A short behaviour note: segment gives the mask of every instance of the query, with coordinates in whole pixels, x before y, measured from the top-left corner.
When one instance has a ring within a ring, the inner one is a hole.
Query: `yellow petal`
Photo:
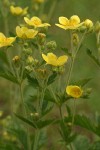
[[[62,56],[60,56],[57,60],[57,62],[58,66],[62,66],[63,65],[67,62],[68,58],[68,56],[64,55]]]
[[[52,53],[48,53],[47,55],[48,59],[48,64],[50,64],[54,66],[57,66],[57,56],[56,55]]]
[[[23,9],[22,15],[26,15],[27,13],[28,7],[27,7]]]
[[[69,24],[69,20],[65,17],[59,17],[59,23],[64,26],[68,25]]]
[[[66,26],[65,26],[58,24],[54,24],[57,26],[65,30],[66,30]]]
[[[16,28],[16,33],[18,37],[22,37],[23,32],[22,31],[20,27],[18,25]]]
[[[10,6],[10,10],[12,14],[20,15],[22,12],[23,11],[21,7],[18,7]]]
[[[44,54],[42,54],[42,58],[48,63],[48,57]]]
[[[27,30],[25,34],[26,34],[27,38],[33,38],[37,35],[38,31],[32,29],[28,29],[30,30]]]
[[[16,38],[14,37],[11,37],[7,38],[7,42],[9,46],[10,45],[14,42]]]
[[[80,19],[77,15],[73,15],[70,19],[70,25],[76,25],[80,23]]]
[[[47,23],[44,23],[37,26],[38,27],[42,27],[51,26],[51,25]]]
[[[35,16],[31,18],[31,21],[34,26],[38,26],[42,24],[42,23],[41,19]]]
[[[0,32],[0,38],[6,38],[4,34]]]
[[[30,21],[31,20],[26,17],[24,17],[24,21],[29,25],[32,25],[32,22]]]

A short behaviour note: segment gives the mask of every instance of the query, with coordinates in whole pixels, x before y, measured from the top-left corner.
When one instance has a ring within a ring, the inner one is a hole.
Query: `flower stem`
[[[52,5],[48,14],[48,23],[50,21],[54,12],[57,2],[57,0],[54,0]]]
[[[23,84],[22,86],[23,82],[21,82],[20,85],[20,91],[21,101],[22,105],[21,105],[23,109],[23,116],[26,117],[27,117],[27,114],[24,102],[23,91]],[[29,130],[28,126],[24,126],[28,129],[26,129],[27,131],[27,138],[28,150],[31,150],[30,137]]]
[[[73,113],[72,120],[71,131],[73,130],[74,123],[76,110],[76,100],[74,98],[74,100]]]

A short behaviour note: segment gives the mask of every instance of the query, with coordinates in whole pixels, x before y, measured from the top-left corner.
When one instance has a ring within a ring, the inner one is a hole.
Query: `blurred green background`
[[[57,49],[58,53],[60,52],[62,55],[61,47],[65,47],[69,48],[69,32],[67,32],[55,26],[55,25],[58,21],[59,16],[64,16],[70,18],[70,16],[74,15],[78,15],[83,22],[86,18],[90,19],[95,23],[100,17],[100,11],[99,13],[100,7],[100,1],[98,0],[93,0],[89,1],[85,0],[46,0],[44,6],[42,6],[40,10],[36,11],[35,12],[33,8],[38,6],[33,5],[32,7],[32,0],[23,0],[17,1],[19,0],[13,0],[15,1],[10,1],[11,3],[15,3],[16,6],[26,7],[26,6],[30,7],[28,11],[31,17],[34,15],[36,15],[43,19],[43,20],[47,20],[52,25],[50,29],[49,30],[49,40],[54,40],[56,41],[58,46]],[[88,83],[87,87],[92,88],[92,92],[90,98],[91,99],[80,101],[79,104],[79,109],[84,111],[84,110],[88,111],[95,113],[96,111],[100,111],[100,81],[99,83],[100,77],[100,69],[96,65],[89,57],[86,53],[86,48],[87,48],[91,49],[96,56],[98,56],[98,52],[96,44],[96,37],[94,33],[92,34],[87,36],[84,42],[84,45],[80,50],[76,59],[73,71],[71,81],[76,81],[83,78],[91,77],[93,79]],[[0,78],[0,104],[1,110],[3,105],[6,110],[6,107],[8,107],[6,102],[7,102],[10,97],[11,92],[12,93],[11,89],[7,88],[9,84],[9,82],[4,79]],[[4,19],[2,15],[2,13],[0,13],[0,32],[6,33],[9,34],[9,32],[15,32],[14,28],[18,25],[18,21],[15,16],[11,16],[10,11],[7,19],[8,20],[6,20],[8,24],[8,31],[5,30],[5,24]],[[7,0],[0,0],[2,1],[0,3],[5,2],[6,4]],[[4,10],[8,9],[6,5],[4,5]],[[64,84],[63,82],[62,80],[62,84]],[[6,12],[7,11],[3,12],[6,13]],[[63,77],[66,78],[66,76]]]

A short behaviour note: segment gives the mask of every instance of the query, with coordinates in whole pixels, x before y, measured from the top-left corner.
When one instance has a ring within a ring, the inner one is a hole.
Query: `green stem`
[[[23,84],[22,86],[23,82],[21,82],[20,87],[20,92],[21,100],[23,111],[23,116],[26,117],[27,117],[27,114],[24,102],[23,91]],[[30,137],[29,130],[28,126],[24,126],[27,127],[27,138],[28,150],[31,150]]]
[[[73,130],[74,122],[76,110],[76,100],[74,98],[74,100],[73,113],[72,120],[71,131]]]
[[[48,14],[48,23],[52,17],[53,14],[57,3],[57,0],[53,0],[53,3]]]
[[[69,84],[72,72],[75,60],[76,57],[82,43],[86,34],[86,32],[85,32],[82,37],[76,49],[76,53],[74,55],[72,52],[72,56],[69,70],[67,81],[66,85],[68,86],[68,84]],[[71,50],[73,46],[72,47],[72,42],[71,43]],[[71,40],[72,41],[72,38]]]
[[[40,132],[38,128],[35,135],[34,143],[33,150],[38,150],[38,143]]]

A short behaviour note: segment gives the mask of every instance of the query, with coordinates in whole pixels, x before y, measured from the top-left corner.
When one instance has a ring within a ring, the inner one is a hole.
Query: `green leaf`
[[[87,53],[90,58],[100,67],[100,62],[98,58],[95,58],[97,57],[93,55],[91,50],[87,48]]]
[[[89,140],[87,137],[79,135],[79,137],[78,135],[74,142],[74,144],[75,150],[89,150],[90,145]]]
[[[38,128],[36,124],[26,118],[23,117],[16,114],[14,115],[21,120],[29,125],[34,128]]]
[[[39,84],[37,79],[32,77],[29,75],[27,75],[27,78],[30,85],[34,88],[40,87],[39,86]]]
[[[69,117],[72,116],[71,110],[69,106],[67,105],[66,104],[66,109],[69,116]]]
[[[25,150],[27,150],[28,149],[27,136],[26,132],[22,129],[18,127],[19,128],[10,128],[9,131],[11,133],[17,137],[17,138],[23,146]]]
[[[100,150],[100,141],[98,141],[94,142],[90,147],[89,150]]]
[[[55,123],[57,121],[54,119],[50,119],[46,120],[41,120],[37,121],[37,125],[39,129],[41,129],[45,127]]]
[[[49,101],[43,101],[46,103],[43,103],[42,108],[42,116],[44,116],[48,114],[53,108],[53,104],[50,104],[50,106],[47,102]]]
[[[39,129],[43,128],[51,124],[55,123],[55,120],[54,119],[42,120],[31,122],[33,121],[28,120],[28,119],[23,117],[16,114],[14,115],[21,120],[34,128]]]
[[[19,84],[19,83],[17,79],[10,71],[6,71],[5,73],[5,71],[1,71],[0,73],[0,77],[2,77],[14,83]]]
[[[89,81],[91,81],[92,78],[85,78],[87,79],[82,79],[78,81],[72,83],[72,84],[77,85],[82,87],[86,85]]]
[[[69,52],[68,48],[61,48],[68,56],[72,56],[73,55]]]
[[[48,85],[52,84],[55,80],[57,76],[57,73],[53,73],[49,78],[47,84]]]
[[[7,56],[5,52],[0,50],[0,61],[4,61],[2,62],[8,65],[9,64],[8,61]]]
[[[55,100],[52,94],[49,89],[46,89],[44,97],[44,100],[50,101],[54,103],[55,103]]]
[[[83,115],[77,115],[75,116],[75,120],[74,124],[86,129],[96,134],[96,135],[100,135],[96,132],[96,126],[92,123],[90,119]]]

